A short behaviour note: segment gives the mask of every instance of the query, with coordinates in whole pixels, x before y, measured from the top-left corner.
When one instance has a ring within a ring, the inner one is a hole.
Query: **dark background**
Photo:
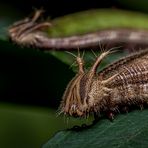
[[[83,10],[94,8],[111,7],[116,5],[116,1],[115,3],[114,0],[101,0],[103,1],[97,0],[81,0],[83,1],[77,0],[43,0],[31,0],[27,1],[23,0],[20,1],[16,0],[11,1],[6,0],[6,1],[0,2],[7,4],[8,4],[19,10],[21,13],[21,11],[25,13],[30,13],[32,10],[32,8],[42,8],[42,6],[51,17],[62,16],[62,15]]]
[[[16,46],[11,43],[5,42],[7,43],[1,42],[0,59],[0,68],[1,66],[0,75],[1,79],[0,88],[0,100],[4,102],[33,105],[57,108],[60,102],[62,95],[67,83],[71,78],[74,74],[70,69],[69,71],[69,66],[65,65],[50,55],[45,53],[41,51],[36,52],[36,50],[23,48],[20,51],[20,47]],[[43,8],[45,11],[45,16],[50,16],[52,20],[53,18],[67,14],[89,9],[111,7],[116,7],[116,2],[108,0],[102,1],[93,0],[95,1],[87,0],[88,1],[69,0],[53,0],[55,1],[47,0],[24,0],[18,1],[20,0],[16,0],[10,1],[6,0],[0,2],[1,8],[6,9],[9,17],[9,15],[13,9],[16,14],[21,16],[17,18],[22,18],[27,16],[34,11],[32,9],[38,9]],[[6,10],[5,12],[4,10],[3,15],[5,17]],[[60,82],[62,78],[62,83]]]
[[[54,17],[61,16],[66,14],[84,10],[98,8],[110,8],[110,7],[126,9],[130,10],[147,11],[147,4],[148,4],[147,0],[139,0],[141,1],[135,0],[30,0],[28,1],[24,0],[18,1],[20,0],[12,0],[14,1],[6,0],[1,0],[0,4],[3,5],[9,5],[14,8],[18,10],[20,12],[27,14],[33,11],[32,10],[32,9],[37,8],[43,8],[46,10],[46,14],[52,18]]]
[[[20,50],[19,47],[16,46],[14,51],[12,52],[12,43],[2,43],[0,54],[0,66],[1,68],[0,75],[2,79],[1,82],[0,97],[1,101],[6,102],[34,105],[50,107],[57,107],[59,104],[64,90],[67,83],[71,78],[75,74],[71,71],[69,71],[68,66],[63,64],[59,61],[53,57],[42,52],[36,52],[35,50],[29,49]],[[118,8],[127,9],[140,10],[145,11],[144,7],[137,7],[136,4],[137,0],[133,5],[132,0],[131,1],[131,5],[128,1],[128,5],[120,0],[75,0],[28,0],[30,1],[24,0],[15,0],[11,1],[5,0],[1,0],[0,4],[1,8],[8,10],[1,12],[5,18],[6,13],[10,14],[12,9],[16,11],[13,11],[22,18],[27,16],[35,9],[43,8],[45,11],[45,16],[50,16],[51,20],[52,19],[59,16],[84,10],[99,8]],[[61,79],[65,79],[64,80],[61,85],[60,81]],[[145,0],[140,2],[145,4]],[[10,44],[9,46],[5,46],[6,44]]]

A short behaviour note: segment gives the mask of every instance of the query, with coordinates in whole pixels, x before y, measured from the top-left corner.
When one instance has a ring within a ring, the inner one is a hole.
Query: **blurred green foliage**
[[[79,120],[69,119],[68,121],[62,117],[57,117],[56,115],[56,111],[52,109],[49,109],[41,107],[36,107],[25,105],[16,105],[5,103],[0,103],[0,116],[1,120],[0,125],[0,147],[3,148],[34,148],[41,147],[47,140],[50,137],[56,132],[59,130],[69,128],[75,125],[79,125],[83,122],[86,123],[90,123],[86,120]]]
[[[83,34],[85,33],[97,31],[102,29],[115,28],[123,28],[121,27],[130,28],[134,28],[141,29],[139,28],[148,29],[148,26],[146,25],[148,21],[148,15],[143,13],[137,12],[128,11],[124,10],[116,9],[95,9],[97,10],[92,10],[84,11],[72,14],[67,15],[62,17],[57,18],[51,21],[52,25],[51,28],[48,29],[49,35],[51,37],[67,36],[79,34]],[[132,23],[131,21],[132,19]]]

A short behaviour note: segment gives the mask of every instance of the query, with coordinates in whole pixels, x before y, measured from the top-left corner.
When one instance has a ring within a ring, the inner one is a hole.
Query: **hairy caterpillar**
[[[99,43],[100,43],[104,45],[108,45],[108,47],[120,46],[120,45],[127,48],[132,47],[132,48],[147,47],[148,45],[148,30],[146,29],[135,28],[129,27],[112,27],[96,31],[92,31],[84,34],[79,35],[75,35],[64,37],[51,37],[48,35],[48,31],[43,31],[44,29],[48,30],[51,26],[51,23],[47,21],[42,21],[41,22],[40,17],[42,13],[42,10],[37,10],[34,15],[34,16],[29,18],[29,17],[21,21],[15,23],[8,29],[10,39],[14,42],[20,45],[28,46],[32,46],[38,48],[46,50],[54,49],[58,50],[59,49],[67,50],[80,48],[88,48],[88,49],[97,47],[98,49]]]
[[[113,119],[115,113],[119,112],[121,108],[125,108],[131,106],[138,106],[142,107],[143,105],[148,103],[148,49],[140,51],[123,58],[109,65],[101,71],[97,72],[99,65],[103,59],[113,51],[108,50],[97,57],[91,68],[88,70],[85,69],[85,64],[82,58],[78,55],[76,59],[79,68],[78,72],[74,78],[70,81],[66,89],[62,99],[61,104],[59,108],[61,113],[72,116],[77,117],[87,117],[90,113],[99,114],[103,112],[108,114],[109,118]]]

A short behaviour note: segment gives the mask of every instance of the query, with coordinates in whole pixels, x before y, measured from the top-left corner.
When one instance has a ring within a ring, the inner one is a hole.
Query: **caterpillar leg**
[[[109,111],[106,112],[106,114],[109,120],[112,121],[114,120],[115,116],[114,112],[109,110]]]

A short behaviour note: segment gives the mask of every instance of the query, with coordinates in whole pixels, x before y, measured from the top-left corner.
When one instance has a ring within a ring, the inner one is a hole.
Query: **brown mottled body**
[[[104,112],[109,113],[112,117],[114,112],[118,112],[121,108],[121,107],[125,107],[135,105],[139,106],[145,103],[148,103],[148,48],[139,52],[130,55],[119,60],[104,68],[101,72],[97,73],[97,69],[100,63],[111,51],[107,51],[98,56],[96,60],[92,66],[89,71],[86,72],[84,68],[84,63],[83,59],[78,56],[77,58],[77,62],[79,66],[79,70],[75,77],[71,81],[67,87],[64,94],[60,107],[61,113],[67,114],[73,116],[80,117],[84,117],[91,113],[99,114],[100,112]]]
[[[27,46],[31,46],[42,49],[47,50],[54,49],[59,50],[57,49],[63,50],[61,49],[68,50],[72,49],[83,48],[88,49],[97,47],[98,50],[98,48],[100,43],[109,47],[121,46],[124,47],[129,48],[131,47],[135,49],[135,48],[144,47],[148,47],[148,30],[137,29],[119,28],[115,28],[102,30],[81,35],[76,35],[67,37],[55,38],[50,38],[50,36],[42,29],[46,29],[52,26],[51,25],[48,21],[42,21],[41,22],[40,17],[42,13],[42,10],[37,10],[33,17],[24,19],[24,20],[15,23],[10,27],[8,31],[10,39],[14,42],[21,45]]]

